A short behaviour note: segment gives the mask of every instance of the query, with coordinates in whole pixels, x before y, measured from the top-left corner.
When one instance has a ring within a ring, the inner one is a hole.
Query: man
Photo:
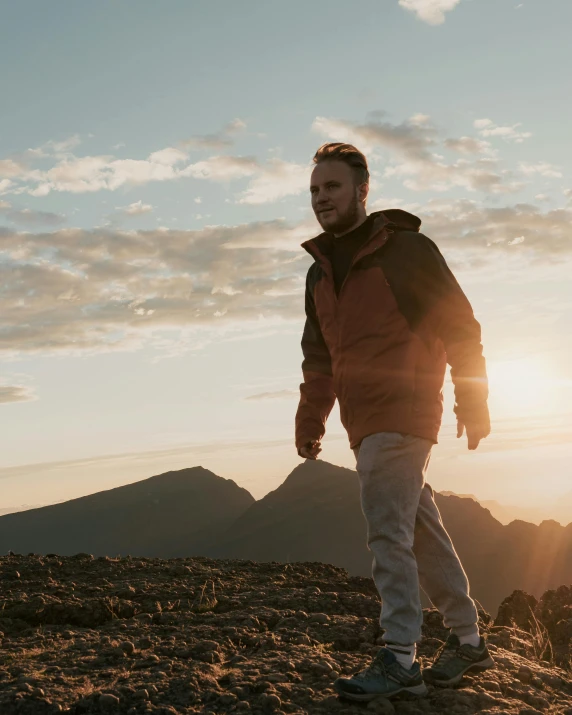
[[[327,419],[337,397],[342,421],[357,460],[361,505],[367,526],[367,544],[373,555],[372,574],[382,601],[380,624],[384,632],[384,644],[368,667],[350,678],[339,678],[334,685],[339,694],[358,701],[407,691],[421,696],[427,692],[425,682],[441,685],[456,684],[469,668],[484,669],[494,665],[479,631],[477,610],[469,592],[467,577],[442,522],[425,476],[432,446],[436,443],[442,416],[442,389],[447,361],[454,385],[458,438],[466,431],[469,449],[473,451],[490,432],[487,377],[481,342],[481,330],[468,301],[434,242],[419,232],[420,218],[398,208],[366,214],[369,177],[366,158],[352,145],[329,142],[316,151],[310,187],[312,206],[323,233],[301,244],[315,260],[307,272],[305,300],[306,320],[301,344],[303,352],[301,395],[295,421],[296,447],[300,456],[316,460]],[[420,585],[442,616],[451,633],[432,665],[421,673],[415,646],[421,638],[422,610],[419,595]]]

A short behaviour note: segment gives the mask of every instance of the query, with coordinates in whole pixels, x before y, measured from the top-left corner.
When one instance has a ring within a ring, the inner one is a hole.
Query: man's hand
[[[463,437],[463,432],[466,430],[468,445],[468,450],[476,450],[481,440],[487,437],[490,433],[490,425],[483,423],[474,423],[465,425],[461,420],[457,419],[457,438]]]
[[[322,451],[319,440],[313,440],[299,449],[299,455],[307,459],[311,459],[316,460],[318,453]]]

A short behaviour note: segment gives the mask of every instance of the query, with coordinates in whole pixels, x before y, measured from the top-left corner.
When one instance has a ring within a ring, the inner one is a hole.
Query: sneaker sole
[[[368,693],[362,694],[352,693],[348,693],[334,683],[334,688],[337,693],[347,699],[359,701],[367,701],[382,697],[389,699],[396,695],[406,692],[420,697],[428,694],[428,690],[424,682],[417,686],[404,687],[398,690],[393,691],[390,693]]]
[[[476,670],[480,671],[488,669],[494,666],[496,664],[490,655],[488,658],[480,662],[468,665],[462,672],[447,680],[434,679],[429,675],[422,674],[426,682],[429,684],[437,686],[444,687],[457,684],[461,680],[465,673],[471,670]]]

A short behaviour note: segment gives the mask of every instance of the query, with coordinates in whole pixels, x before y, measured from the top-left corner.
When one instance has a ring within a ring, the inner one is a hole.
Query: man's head
[[[310,187],[312,207],[318,221],[324,230],[337,236],[346,233],[361,224],[366,218],[366,203],[369,187],[369,175],[366,157],[351,144],[337,143],[326,143],[320,147],[312,159],[315,165],[311,176]]]

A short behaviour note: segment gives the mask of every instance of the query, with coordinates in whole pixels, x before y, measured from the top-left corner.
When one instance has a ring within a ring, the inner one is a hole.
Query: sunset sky
[[[547,506],[561,522],[572,521],[572,156],[571,3],[567,0],[371,0],[206,1],[102,0],[96,2],[23,0],[4,4],[0,13],[0,272],[0,511],[56,502],[186,467],[202,466],[247,488],[257,499],[278,486],[302,460],[294,448],[294,417],[300,395],[305,276],[312,259],[299,244],[321,232],[310,207],[309,184],[312,155],[324,141],[350,141],[367,155],[372,176],[367,211],[401,206],[422,218],[422,231],[437,243],[471,301],[481,325],[490,375],[492,434],[475,453],[454,436],[451,386],[447,377],[445,420],[427,478],[434,487],[517,505]],[[319,458],[354,469],[356,465],[335,404]]]

